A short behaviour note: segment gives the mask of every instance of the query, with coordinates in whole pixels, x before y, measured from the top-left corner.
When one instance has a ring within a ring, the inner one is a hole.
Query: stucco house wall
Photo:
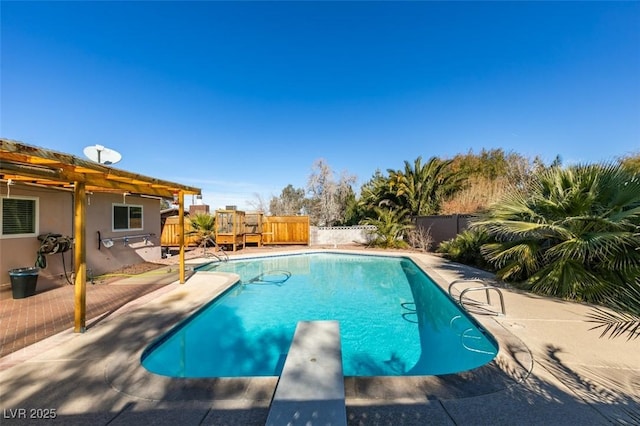
[[[158,199],[118,194],[96,193],[87,195],[86,226],[87,245],[86,250],[88,272],[94,276],[113,271],[123,267],[161,258],[160,235],[161,231],[160,218],[160,203]],[[55,233],[73,237],[73,194],[68,191],[55,190],[24,185],[14,185],[9,188],[11,197],[25,197],[37,199],[37,215],[36,236],[24,237],[0,236],[0,285],[10,284],[9,269],[34,266],[40,244],[37,235]],[[113,230],[113,205],[141,206],[143,215],[141,229],[127,230]],[[66,272],[70,277],[74,269],[73,249],[63,254],[46,255],[47,267],[40,270],[40,276],[48,278],[63,278],[64,270],[62,256],[64,257]],[[113,245],[109,248],[100,242],[98,232],[103,240],[112,238]],[[7,189],[3,188],[0,197],[7,197]]]
[[[160,202],[158,199],[135,196],[124,196],[120,194],[101,194],[88,195],[88,203],[86,213],[87,264],[88,274],[95,276],[116,270],[123,267],[149,261],[161,259],[161,248],[160,244],[161,228]],[[143,216],[142,229],[120,230],[115,230],[113,226],[113,205],[126,206],[142,206]],[[113,244],[109,247],[109,240]],[[107,242],[103,243],[99,240]]]
[[[22,197],[33,198],[37,200],[36,236],[31,237],[16,237],[0,235],[0,284],[6,284],[10,283],[9,270],[14,268],[31,267],[35,265],[37,254],[40,244],[37,235],[49,233],[56,233],[71,237],[73,228],[72,203],[72,193],[65,191],[58,191],[36,187],[32,187],[20,185],[13,185],[9,188],[3,188],[1,197]],[[49,277],[60,277],[63,273],[62,255],[64,255],[68,273],[72,271],[73,257],[71,250],[65,253],[47,256],[47,268],[41,271],[41,275]]]

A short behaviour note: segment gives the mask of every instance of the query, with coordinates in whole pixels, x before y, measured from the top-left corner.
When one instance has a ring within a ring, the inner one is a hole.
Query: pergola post
[[[179,212],[179,266],[179,276],[180,284],[184,284],[186,279],[185,278],[185,237],[184,214],[184,192],[180,190],[178,194]]]
[[[74,292],[74,332],[81,333],[86,330],[86,283],[87,267],[86,220],[87,192],[120,194],[124,192],[163,198],[179,196],[180,218],[179,226],[180,236],[180,283],[185,283],[185,258],[184,194],[201,194],[200,189],[113,168],[109,165],[84,159],[71,155],[3,138],[0,138],[0,175],[4,181],[57,189],[73,190],[74,198],[73,204],[74,258],[75,285]]]
[[[86,329],[86,230],[86,196],[85,183],[77,181],[74,184],[74,263],[75,267],[74,330],[75,333],[84,333]]]

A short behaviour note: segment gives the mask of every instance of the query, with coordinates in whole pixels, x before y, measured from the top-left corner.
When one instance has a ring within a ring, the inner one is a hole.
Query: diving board
[[[295,425],[322,425],[343,426],[347,425],[344,383],[339,325],[338,321],[301,321],[297,325],[293,340],[285,361],[271,404],[266,424],[268,426]]]

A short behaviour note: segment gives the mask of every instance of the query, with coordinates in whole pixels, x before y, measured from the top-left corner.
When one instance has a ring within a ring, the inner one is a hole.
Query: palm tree
[[[188,235],[194,235],[198,237],[199,245],[203,250],[203,255],[206,255],[206,246],[215,244],[215,216],[208,213],[198,213],[190,219],[192,229],[185,234]]]
[[[398,202],[393,187],[392,181],[388,176],[384,176],[380,170],[376,170],[376,171],[370,180],[362,185],[359,203],[363,209],[372,212],[374,207],[391,206],[397,206]]]
[[[422,157],[417,157],[412,166],[408,161],[404,161],[404,170],[388,170],[392,189],[400,200],[401,206],[406,209],[410,215],[414,216],[434,214],[438,213],[443,200],[460,189],[465,181],[465,176],[460,173],[456,173],[449,167],[454,160],[442,160],[437,157],[431,157],[427,163],[422,164]]]
[[[637,294],[640,287],[640,178],[630,173],[617,164],[596,164],[560,168],[549,168],[535,177],[527,189],[510,192],[472,225],[484,230],[498,242],[483,245],[482,254],[498,268],[497,276],[505,280],[522,281],[527,288],[539,293],[600,304],[622,309],[630,302],[629,294]]]
[[[373,245],[386,248],[395,247],[406,247],[407,243],[402,238],[405,232],[413,227],[410,222],[405,210],[389,209],[378,207],[374,207],[376,218],[367,218],[362,221],[363,224],[375,226],[377,230],[375,234],[375,238],[372,242]]]

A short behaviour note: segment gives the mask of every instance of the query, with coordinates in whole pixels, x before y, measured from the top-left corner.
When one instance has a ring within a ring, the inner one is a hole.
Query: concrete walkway
[[[482,325],[496,337],[500,344],[500,353],[492,363],[475,371],[456,375],[402,378],[345,378],[348,425],[563,425],[640,424],[640,341],[601,338],[586,320],[592,307],[544,298],[504,288],[507,313],[504,317],[476,316]],[[66,331],[32,346],[29,355],[19,363],[0,363],[0,417],[2,425],[35,424],[57,424],[72,425],[153,424],[264,425],[277,377],[238,379],[173,379],[149,373],[140,366],[140,356],[147,344],[228,287],[236,279],[225,274],[197,272],[184,285],[170,284],[101,321],[80,336]],[[454,279],[487,276],[477,270],[446,262],[436,256],[408,253],[444,289]]]

